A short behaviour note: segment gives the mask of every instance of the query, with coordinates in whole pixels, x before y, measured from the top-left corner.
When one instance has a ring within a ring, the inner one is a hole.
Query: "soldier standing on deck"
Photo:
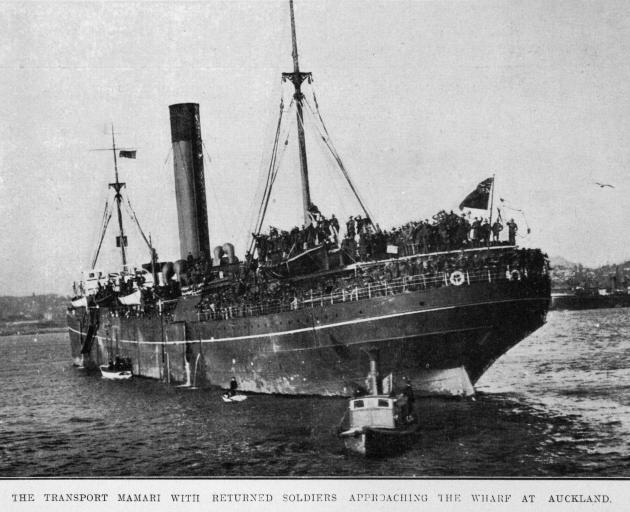
[[[480,235],[481,221],[479,218],[475,217],[475,219],[471,226],[471,232],[470,236],[473,246],[473,247],[477,247],[479,245]]]
[[[346,236],[350,238],[354,238],[356,233],[355,230],[355,222],[352,216],[350,216],[348,221],[346,223]]]
[[[330,221],[330,224],[338,233],[339,229],[339,222],[335,215],[336,214],[332,214]]]
[[[499,220],[498,219],[493,223],[492,227],[493,241],[495,242],[499,242],[499,237],[500,233],[503,229],[503,226]]]
[[[510,220],[507,224],[508,228],[509,240],[510,245],[515,245],[515,240],[518,229],[518,227],[514,219],[510,219]]]

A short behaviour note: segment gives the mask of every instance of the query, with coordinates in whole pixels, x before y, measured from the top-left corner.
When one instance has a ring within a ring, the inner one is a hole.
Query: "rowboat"
[[[222,400],[227,403],[232,403],[241,402],[247,399],[247,395],[238,394],[232,395],[231,397],[229,393],[224,393],[222,396]]]
[[[133,374],[130,370],[118,370],[112,369],[107,365],[102,365],[98,367],[100,368],[101,374],[104,379],[113,380],[127,380],[131,378]]]

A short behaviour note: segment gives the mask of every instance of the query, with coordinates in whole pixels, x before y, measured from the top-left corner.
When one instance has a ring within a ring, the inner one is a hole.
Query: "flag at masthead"
[[[121,258],[123,267],[127,264],[126,253],[125,249],[126,245],[126,237],[124,233],[123,223],[121,209],[122,196],[120,192],[121,190],[126,184],[119,181],[117,155],[117,150],[115,142],[114,128],[112,123],[111,131],[112,137],[112,149],[114,160],[115,178],[115,182],[108,185],[115,190],[115,199],[117,210],[117,214],[119,230],[119,235],[117,238],[117,244],[120,248],[121,252]]]
[[[484,180],[477,185],[476,189],[469,193],[459,206],[460,210],[464,208],[479,209],[488,209],[488,205],[494,182],[494,177],[491,177]]]

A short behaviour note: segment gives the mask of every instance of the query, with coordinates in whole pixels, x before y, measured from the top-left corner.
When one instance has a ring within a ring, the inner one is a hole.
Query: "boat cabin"
[[[82,283],[83,290],[85,295],[95,295],[99,288],[99,282],[102,286],[107,283],[107,278],[104,272],[99,270],[91,270],[87,272],[84,272],[83,276]]]
[[[151,272],[143,268],[126,265],[122,272],[111,272],[106,274],[104,271],[94,269],[83,273],[82,279],[80,283],[80,289],[77,289],[75,284],[75,295],[84,295],[88,296],[97,294],[100,288],[111,284],[113,289],[117,293],[121,291],[121,285],[133,280],[134,289],[138,288],[137,282],[142,282],[143,288],[152,288],[154,285],[154,280]]]
[[[396,416],[398,412],[396,405],[397,400],[384,395],[371,395],[353,399],[349,401],[349,420],[351,429],[369,427],[391,429],[396,428]]]

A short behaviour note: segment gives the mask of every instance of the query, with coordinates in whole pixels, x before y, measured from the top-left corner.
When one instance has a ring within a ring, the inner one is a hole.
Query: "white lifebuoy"
[[[510,278],[512,281],[521,280],[521,275],[520,271],[515,269],[510,274]]]
[[[454,271],[450,276],[450,281],[452,285],[458,286],[462,285],[464,282],[465,278],[464,274],[460,271]]]

